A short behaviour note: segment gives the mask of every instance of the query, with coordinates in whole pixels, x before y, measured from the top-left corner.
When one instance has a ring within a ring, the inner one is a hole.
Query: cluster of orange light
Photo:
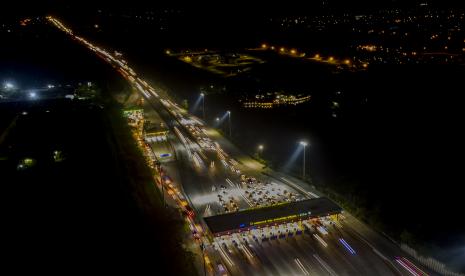
[[[288,50],[284,47],[280,47],[279,50],[280,53],[285,54],[287,53],[293,55],[297,55],[298,53],[299,52],[295,49],[292,49]],[[263,49],[267,49],[274,50],[276,49],[275,46],[270,46],[266,44],[262,44],[261,47]],[[336,63],[336,59],[334,57],[330,56],[329,56],[326,61],[332,63]],[[312,58],[320,61],[324,61],[322,57],[318,54],[315,54]],[[350,59],[347,59],[343,60],[339,63],[343,63],[347,65],[351,65],[351,61]],[[305,56],[305,53],[300,53],[301,58],[302,57]],[[370,46],[375,48],[372,49],[374,50],[376,49],[376,46]]]
[[[21,20],[20,23],[21,26],[25,26],[32,20],[28,18]]]
[[[373,45],[359,45],[358,48],[364,50],[372,52],[377,50],[377,46]]]

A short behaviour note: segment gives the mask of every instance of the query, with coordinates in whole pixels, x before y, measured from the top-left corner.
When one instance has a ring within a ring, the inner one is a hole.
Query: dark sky
[[[127,10],[144,11],[150,9],[155,9],[169,7],[177,8],[185,11],[230,14],[231,15],[237,14],[239,18],[241,14],[245,13],[260,14],[309,14],[323,12],[356,11],[375,11],[381,8],[395,7],[406,8],[417,7],[421,3],[427,3],[432,7],[465,7],[465,1],[447,0],[378,0],[374,1],[362,0],[346,0],[290,1],[285,1],[278,5],[279,1],[263,1],[265,0],[251,1],[240,0],[232,1],[213,1],[209,0],[189,1],[143,1],[139,0],[125,1],[101,1],[97,0],[93,1],[87,0],[54,0],[36,1],[30,0],[28,1],[13,1],[2,3],[3,7],[0,11],[1,16],[17,16],[41,14],[53,12],[68,12],[81,13],[84,17],[88,12],[92,12],[97,9],[110,10]]]

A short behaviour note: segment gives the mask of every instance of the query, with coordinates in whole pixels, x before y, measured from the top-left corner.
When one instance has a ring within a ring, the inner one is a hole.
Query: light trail
[[[420,276],[422,275],[416,272],[416,271],[411,268],[400,259],[398,259],[394,260],[398,263],[411,274],[415,276]]]
[[[313,254],[314,257],[327,272],[332,276],[337,276],[337,273],[320,257],[316,254]]]
[[[298,258],[295,258],[294,260],[298,267],[300,268],[304,275],[310,275],[310,273],[308,271],[301,262]]]
[[[404,263],[419,273],[420,273],[420,275],[424,276],[428,276],[428,274],[423,271],[404,257],[401,258]]]
[[[345,239],[339,238],[339,240],[343,245],[351,254],[355,255],[356,254],[355,250],[344,240]]]
[[[230,266],[234,266],[234,264],[230,257],[228,255],[218,243],[217,245],[218,251],[219,251],[221,255],[226,261]]]
[[[313,234],[313,235],[315,238],[316,239],[325,247],[329,246],[328,245],[320,236],[317,235],[319,234]]]

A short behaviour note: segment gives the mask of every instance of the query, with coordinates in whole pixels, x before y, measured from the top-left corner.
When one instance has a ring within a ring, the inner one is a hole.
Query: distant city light
[[[37,96],[36,92],[30,92],[29,95],[30,98],[35,99]]]
[[[48,84],[47,87],[49,89],[55,88],[55,86],[51,84]]]
[[[294,49],[292,49],[291,52],[291,54],[296,54],[296,50]]]
[[[283,47],[279,49],[281,50],[279,51],[284,52],[285,50],[285,48]]]
[[[267,48],[267,45],[266,44],[262,44],[262,48]]]

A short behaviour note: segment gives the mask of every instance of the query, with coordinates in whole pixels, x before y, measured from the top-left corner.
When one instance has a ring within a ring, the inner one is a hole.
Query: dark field
[[[21,94],[22,89],[53,83],[54,85],[92,81],[102,88],[103,94],[97,103],[62,100],[42,100],[11,103],[0,103],[0,125],[2,134],[17,115],[17,120],[0,144],[0,206],[2,230],[0,232],[2,263],[0,274],[9,275],[41,274],[48,275],[116,274],[137,275],[153,274],[155,270],[162,275],[176,275],[194,273],[188,258],[180,247],[182,224],[174,219],[175,215],[161,207],[160,196],[154,187],[150,176],[122,118],[119,107],[111,100],[113,93],[125,92],[127,87],[111,68],[52,28],[38,23],[30,28],[8,34],[2,33],[3,41],[9,41],[0,45],[0,66],[2,79],[14,80]],[[27,157],[36,161],[30,169],[17,170],[18,163]],[[64,159],[58,163],[53,160],[54,151],[61,151]]]

